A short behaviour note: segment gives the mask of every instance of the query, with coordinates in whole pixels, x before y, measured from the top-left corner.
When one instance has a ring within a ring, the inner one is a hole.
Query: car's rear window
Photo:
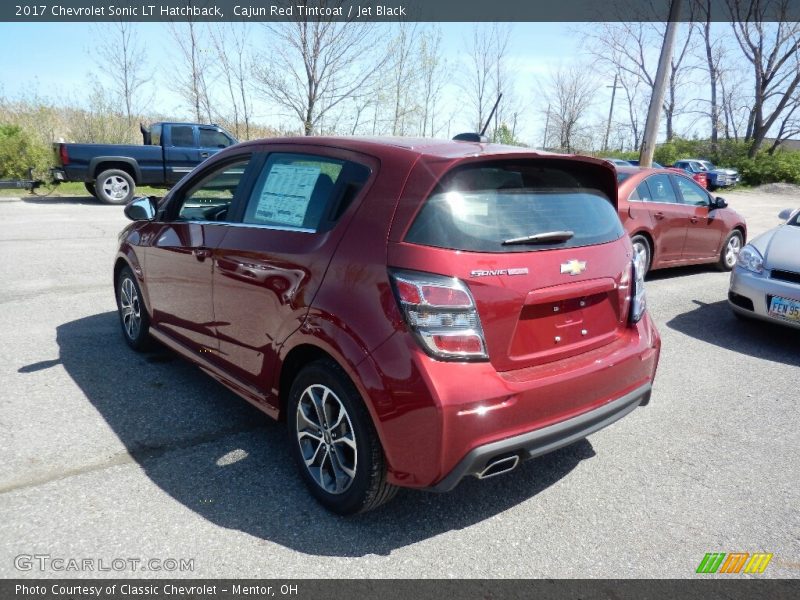
[[[594,171],[575,167],[538,165],[536,160],[505,164],[472,166],[455,170],[445,177],[426,201],[409,230],[405,241],[428,246],[468,251],[497,253],[535,251],[544,249],[576,247],[604,243],[620,238],[624,232],[614,205],[601,190]],[[526,243],[518,239],[538,235],[539,239]],[[555,233],[570,232],[568,239]]]

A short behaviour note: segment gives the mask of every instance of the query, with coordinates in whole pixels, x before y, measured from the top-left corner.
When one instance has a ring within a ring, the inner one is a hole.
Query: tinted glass
[[[705,206],[709,204],[709,198],[707,193],[697,184],[683,177],[677,176],[675,180],[683,198],[684,204],[699,206]]]
[[[655,175],[646,179],[650,193],[651,201],[655,202],[670,203],[679,203],[673,187],[671,183],[669,175]]]
[[[193,128],[190,126],[173,126],[171,129],[172,141],[172,145],[178,147],[194,147]]]
[[[162,125],[153,125],[151,128],[151,145],[161,145],[161,141]]]
[[[479,166],[460,169],[446,177],[425,203],[408,232],[406,240],[417,244],[468,251],[491,252],[526,252],[552,248],[567,248],[608,242],[623,236],[623,230],[612,202],[600,190],[589,174],[550,166],[537,166],[537,160],[500,166]],[[573,233],[570,239],[545,243],[504,245],[504,241],[543,233],[569,231]]]
[[[652,201],[652,196],[646,181],[639,184],[630,199],[636,199],[642,201],[648,202]],[[636,198],[632,198],[635,193]]]
[[[617,174],[617,183],[621,183],[628,179],[628,178],[632,176],[632,173],[622,172],[618,171]]]
[[[272,154],[267,162],[254,188],[246,209],[243,221],[250,224],[267,225],[277,227],[316,231],[332,202],[345,162],[338,160],[309,155]]]
[[[231,145],[231,141],[224,133],[214,130],[201,128],[199,131],[199,146],[205,148],[224,148]]]
[[[228,214],[228,210],[243,176],[250,159],[248,157],[215,170],[189,189],[182,198],[178,212],[178,220],[187,221],[226,221]]]

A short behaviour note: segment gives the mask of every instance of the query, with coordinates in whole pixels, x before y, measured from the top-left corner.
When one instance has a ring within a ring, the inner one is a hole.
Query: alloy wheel
[[[124,329],[127,335],[131,340],[135,340],[138,336],[141,325],[141,304],[135,284],[129,277],[125,277],[120,287],[120,310]]]
[[[344,405],[335,393],[325,385],[317,384],[308,387],[304,390],[298,402],[296,414],[296,435],[304,464],[312,478],[323,490],[331,494],[340,494],[346,491],[352,484],[356,474],[357,464],[357,448],[354,430],[350,417]]]
[[[107,178],[103,183],[103,190],[108,197],[118,201],[120,201],[128,195],[130,190],[128,183],[125,179],[116,175]]]
[[[733,235],[728,241],[725,252],[725,262],[728,267],[733,267],[738,259],[738,255],[741,249],[742,241],[738,235]]]

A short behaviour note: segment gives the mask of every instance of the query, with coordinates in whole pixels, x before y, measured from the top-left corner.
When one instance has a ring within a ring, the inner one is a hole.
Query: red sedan
[[[715,262],[721,270],[732,270],[746,237],[747,230],[744,218],[728,206],[725,200],[711,195],[687,175],[664,169],[622,168],[618,169],[618,209],[621,220],[632,241],[635,251],[647,269],[652,269]]]

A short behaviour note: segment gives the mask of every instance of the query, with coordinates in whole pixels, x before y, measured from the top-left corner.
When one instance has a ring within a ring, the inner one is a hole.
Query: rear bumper
[[[425,489],[429,491],[444,492],[452,490],[465,476],[477,475],[485,470],[490,464],[499,459],[517,455],[521,461],[534,458],[569,445],[582,439],[622,418],[640,405],[645,405],[649,402],[652,386],[648,383],[605,405],[574,418],[520,435],[484,445],[474,449],[458,463],[454,469],[437,484]]]
[[[660,339],[651,319],[647,315],[629,334],[612,344],[572,358],[509,372],[496,372],[490,363],[442,363],[423,355],[410,336],[400,335],[377,350],[361,367],[382,365],[387,370],[369,375],[363,371],[359,376],[374,409],[376,425],[389,465],[389,481],[395,485],[441,491],[452,489],[464,476],[478,474],[494,459],[516,455],[523,460],[571,444],[612,423],[640,405],[647,403],[659,359]]]

